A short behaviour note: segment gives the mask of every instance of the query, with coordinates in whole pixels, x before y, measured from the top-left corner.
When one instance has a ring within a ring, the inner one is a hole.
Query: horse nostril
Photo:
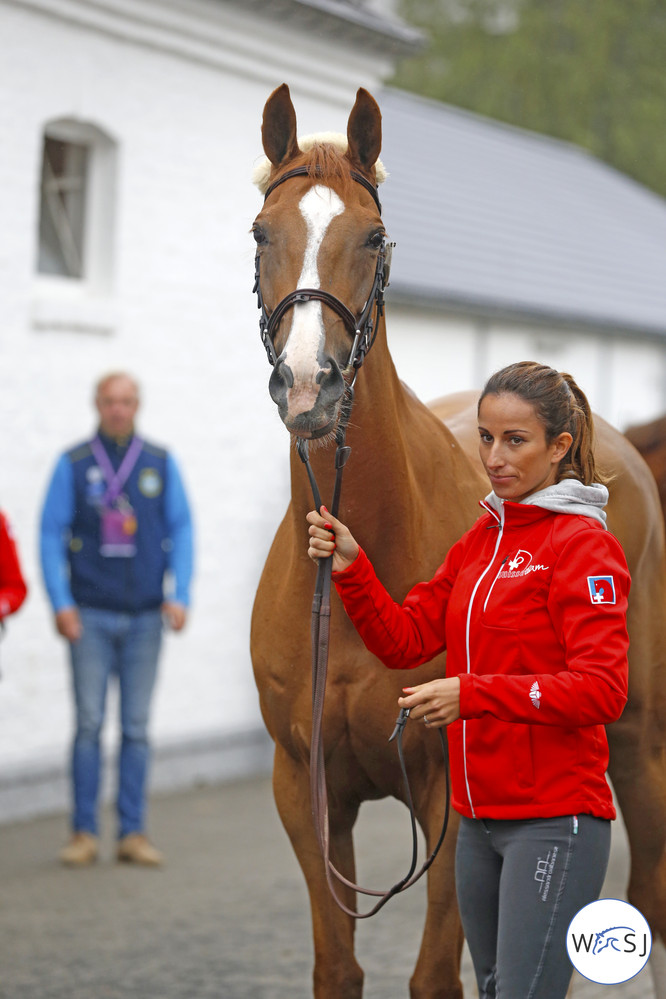
[[[278,359],[269,379],[269,393],[273,401],[276,403],[283,399],[287,391],[293,387],[294,383],[294,377],[292,369],[284,363],[283,359]]]
[[[344,380],[338,365],[333,358],[329,358],[327,366],[321,369],[316,376],[316,382],[320,385],[322,389],[330,391],[340,388],[340,395],[344,384]]]

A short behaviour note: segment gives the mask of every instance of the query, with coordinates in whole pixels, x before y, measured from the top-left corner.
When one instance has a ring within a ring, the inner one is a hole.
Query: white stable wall
[[[0,335],[1,505],[12,519],[30,589],[29,601],[9,625],[0,653],[4,677],[0,689],[0,822],[3,816],[2,786],[12,787],[28,773],[63,770],[68,753],[72,721],[66,648],[54,632],[38,568],[37,527],[45,486],[59,451],[93,432],[92,386],[101,373],[121,367],[137,374],[145,396],[138,426],[144,435],[170,447],[180,463],[195,515],[196,573],[191,618],[185,634],[167,637],[153,720],[155,747],[172,750],[164,781],[177,771],[173,747],[221,744],[220,758],[199,765],[223,770],[225,750],[236,741],[256,749],[251,734],[262,731],[249,654],[250,616],[255,589],[270,540],[287,503],[289,441],[267,392],[269,369],[258,334],[256,302],[252,294],[254,247],[249,228],[262,202],[249,177],[261,150],[260,127],[263,104],[274,87],[288,80],[303,132],[344,127],[359,84],[375,89],[390,65],[345,45],[335,56],[329,39],[247,16],[236,5],[214,2],[36,0],[30,4],[0,2],[0,219],[0,298],[4,309]],[[116,257],[111,292],[99,287],[79,293],[36,279],[35,264],[42,133],[47,121],[64,118],[93,123],[117,143]],[[26,806],[6,798],[5,813],[53,801],[42,786]],[[115,708],[106,741],[114,743]],[[244,765],[231,750],[232,769]]]
[[[661,416],[666,410],[666,345],[658,339],[629,334],[624,335],[504,322],[497,320],[477,320],[464,316],[413,308],[399,303],[391,303],[389,290],[387,311],[388,333],[393,359],[402,378],[419,397],[428,402],[446,394],[471,388],[480,389],[491,373],[507,364],[522,360],[535,360],[572,373],[588,396],[593,410],[620,429]],[[393,268],[399,267],[398,251],[395,250]]]

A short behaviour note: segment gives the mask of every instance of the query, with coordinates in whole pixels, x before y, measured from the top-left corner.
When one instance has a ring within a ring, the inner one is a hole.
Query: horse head
[[[264,107],[262,137],[266,159],[255,172],[255,180],[266,200],[251,229],[257,246],[256,289],[262,311],[262,336],[273,367],[269,383],[270,394],[288,431],[301,438],[323,438],[335,431],[346,394],[377,330],[388,271],[385,235],[376,188],[385,175],[378,158],[381,146],[381,113],[370,93],[360,88],[348,120],[347,137],[328,133],[297,139],[296,116],[286,84],[275,90]]]

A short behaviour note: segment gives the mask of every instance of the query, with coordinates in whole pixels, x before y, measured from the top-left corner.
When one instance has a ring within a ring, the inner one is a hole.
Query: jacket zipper
[[[494,587],[505,563],[507,562],[509,556],[507,555],[501,562],[496,575],[490,587],[483,606],[483,612],[485,613],[489,599],[492,593]]]
[[[496,558],[503,535],[504,519],[504,508],[502,505],[498,527],[498,536],[492,558],[477,580],[469,600],[466,625],[466,646],[467,674],[471,674],[470,631],[472,607],[476,594],[481,583],[491,568]],[[463,719],[463,758],[465,782],[470,808],[472,812],[472,817],[476,817],[469,784],[467,763],[466,740],[466,729],[467,721]]]

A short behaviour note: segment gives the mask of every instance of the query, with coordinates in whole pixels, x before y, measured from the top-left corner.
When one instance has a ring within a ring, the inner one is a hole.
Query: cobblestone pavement
[[[65,817],[56,815],[0,827],[0,998],[10,999],[311,999],[312,950],[308,902],[304,882],[274,808],[269,779],[261,778],[155,797],[151,803],[151,833],[169,861],[162,870],[138,869],[114,863],[111,818],[107,811],[102,859],[90,869],[68,871],[54,859],[67,834]],[[417,955],[425,895],[420,884],[391,902],[381,913],[357,926],[357,953],[366,973],[365,999],[408,999],[408,980]],[[362,883],[383,884],[397,880],[409,860],[409,824],[404,809],[392,801],[364,805],[357,831],[358,876]],[[647,970],[624,986],[597,986],[579,978],[573,984],[573,999],[654,999]],[[626,858],[619,824],[605,895],[621,896],[626,878]],[[465,997],[476,997],[469,960],[464,956]]]

